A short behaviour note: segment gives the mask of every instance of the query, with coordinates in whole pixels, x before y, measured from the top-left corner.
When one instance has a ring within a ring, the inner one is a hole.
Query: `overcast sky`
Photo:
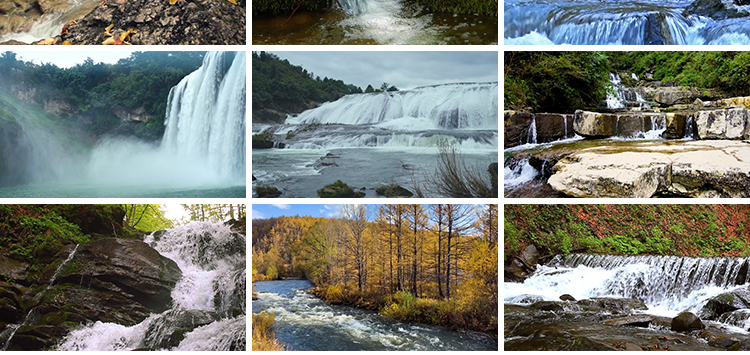
[[[100,51],[102,50],[72,51],[68,50],[64,51],[48,51],[14,51],[17,55],[19,59],[27,62],[32,61],[36,64],[50,63],[62,68],[68,68],[85,61],[89,57],[93,59],[95,63],[102,63],[115,64],[120,59],[129,57],[132,51]]]
[[[456,52],[391,52],[371,51],[349,52],[301,52],[271,52],[283,59],[287,59],[292,64],[300,66],[322,78],[326,77],[343,80],[346,84],[353,84],[365,89],[368,84],[372,84],[374,88],[379,88],[382,82],[386,82],[401,89],[409,89],[419,86],[457,82],[498,82],[498,52]]]

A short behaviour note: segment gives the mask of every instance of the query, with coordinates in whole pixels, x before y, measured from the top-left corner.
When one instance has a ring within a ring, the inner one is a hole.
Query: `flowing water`
[[[368,197],[376,197],[373,188],[393,183],[409,188],[414,180],[421,182],[437,167],[438,143],[445,142],[455,145],[460,151],[466,165],[485,172],[490,163],[497,161],[498,83],[475,84],[449,84],[397,92],[347,95],[338,100],[304,112],[295,117],[288,117],[285,124],[253,126],[254,133],[270,134],[285,144],[285,149],[253,150],[253,175],[258,179],[252,184],[276,186],[288,196],[316,197],[316,190],[339,179],[355,188],[367,187]]]
[[[498,344],[490,338],[473,334],[466,334],[447,330],[436,327],[396,322],[383,317],[375,312],[350,307],[330,305],[313,296],[306,290],[313,286],[309,281],[301,280],[254,282],[253,287],[259,298],[252,303],[254,313],[264,311],[274,314],[275,318],[274,328],[277,340],[286,345],[288,350],[318,350],[339,351],[372,350],[498,350]]]
[[[0,196],[5,197],[245,197],[246,58],[245,52],[212,52],[205,55],[202,66],[171,89],[167,102],[164,136],[160,143],[155,144],[119,137],[103,137],[93,149],[84,148],[73,136],[66,140],[60,138],[60,128],[48,123],[48,118],[38,118],[25,107],[16,107],[15,119],[23,129],[25,144],[23,154],[30,157],[21,164],[27,177],[24,185],[0,188]]]
[[[414,4],[408,4],[400,0],[339,0],[343,8],[333,11],[318,13],[298,11],[292,16],[253,16],[253,44],[418,44],[422,45],[441,44],[496,44],[498,40],[498,16],[483,16],[471,14],[431,13]]]
[[[59,4],[44,14],[37,20],[33,22],[29,28],[22,27],[20,30],[6,33],[0,36],[0,43],[12,40],[28,43],[55,36],[60,34],[64,25],[72,21],[78,20],[82,18],[100,4],[101,0],[70,0],[65,3]]]
[[[57,349],[62,351],[79,350],[109,351],[116,350],[130,350],[146,348],[156,350],[209,350],[214,351],[245,350],[246,346],[246,240],[244,236],[233,232],[223,223],[195,222],[161,233],[155,232],[143,240],[163,255],[175,261],[183,272],[182,278],[172,291],[172,307],[160,314],[153,314],[140,323],[129,327],[118,324],[97,322],[73,331],[62,339]],[[177,344],[171,344],[170,336],[176,327],[184,327],[185,322],[195,324],[195,319],[201,319],[200,325],[184,335],[184,339]]]
[[[534,274],[522,283],[504,283],[504,299],[506,304],[522,304],[537,300],[558,300],[560,295],[567,293],[578,299],[597,297],[623,297],[642,299],[649,308],[645,313],[673,317],[683,311],[689,311],[696,313],[705,305],[709,298],[747,285],[750,280],[750,273],[748,273],[750,258],[699,258],[668,256],[621,256],[573,254],[566,257],[557,256],[546,266],[540,266]]]
[[[689,0],[675,0],[663,1],[647,0],[635,2],[615,0],[596,1],[586,0],[544,1],[528,0],[505,0],[504,5],[504,44],[549,44],[602,45],[606,44],[627,45],[656,45],[663,44],[696,45],[710,44],[723,45],[750,43],[750,25],[746,18],[728,18],[719,20],[694,14],[686,14],[686,8],[693,2]],[[747,7],[736,6],[730,2],[724,2],[730,8],[746,11]]]

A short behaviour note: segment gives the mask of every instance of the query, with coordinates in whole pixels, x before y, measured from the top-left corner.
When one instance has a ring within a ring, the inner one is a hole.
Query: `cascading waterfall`
[[[535,297],[527,297],[532,294],[543,299],[557,299],[561,294],[568,293],[579,299],[584,298],[609,296],[642,299],[652,311],[673,314],[686,310],[695,310],[704,305],[708,298],[750,282],[750,258],[700,258],[669,256],[627,256],[572,254],[565,257],[558,255],[545,266],[540,266],[534,275],[521,284],[505,284],[505,303],[523,302],[524,298],[534,301]]]
[[[527,144],[536,144],[537,142],[537,134],[536,119],[534,115],[532,115],[532,118],[527,137]]]
[[[146,180],[150,186],[236,186],[245,184],[246,144],[245,140],[246,88],[246,52],[211,52],[206,54],[201,67],[184,78],[170,90],[167,105],[164,136],[159,146],[113,138],[103,140],[93,152],[89,164],[89,175],[91,180],[102,183],[132,184]]]
[[[97,322],[69,333],[60,343],[57,350],[91,350],[106,351],[145,348],[171,350],[210,350],[214,351],[245,350],[246,344],[246,270],[246,240],[243,235],[232,232],[229,226],[222,223],[195,222],[166,231],[153,233],[144,240],[163,255],[175,261],[184,275],[172,291],[172,308],[160,314],[153,314],[141,323],[128,327],[117,324]],[[176,327],[184,327],[186,323],[192,325],[193,330],[184,334],[184,339],[177,344],[173,344],[170,336]]]
[[[416,129],[498,129],[498,83],[466,83],[464,84],[448,84],[417,88],[412,90],[378,93],[351,94],[335,101],[326,103],[317,108],[306,111],[295,117],[288,117],[285,123],[300,124],[329,124],[334,123],[354,125],[376,124],[384,128],[407,130]]]

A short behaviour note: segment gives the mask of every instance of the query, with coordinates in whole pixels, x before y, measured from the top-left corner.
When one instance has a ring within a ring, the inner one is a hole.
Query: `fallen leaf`
[[[235,5],[240,5],[234,0],[226,0]]]
[[[102,45],[111,45],[115,44],[115,39],[112,37],[110,37],[106,39],[102,42]]]
[[[64,45],[71,45],[73,44],[70,40],[66,40],[61,44]]]
[[[57,42],[58,38],[51,37],[40,41],[36,44],[40,45],[51,45]]]

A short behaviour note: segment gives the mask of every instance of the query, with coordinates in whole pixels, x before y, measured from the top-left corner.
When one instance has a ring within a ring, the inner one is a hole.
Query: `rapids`
[[[253,286],[258,293],[258,299],[252,302],[254,314],[263,311],[275,314],[274,330],[277,340],[286,345],[286,350],[317,350],[340,351],[369,350],[418,350],[422,351],[435,350],[497,350],[498,344],[489,338],[469,333],[461,333],[430,326],[396,322],[382,316],[375,312],[344,306],[330,305],[312,295],[306,290],[313,286],[309,281],[303,280],[255,282]]]
[[[184,275],[172,291],[172,307],[160,314],[153,314],[140,323],[129,327],[118,324],[98,322],[80,327],[63,338],[56,349],[61,351],[82,350],[109,351],[142,349],[161,350],[210,350],[214,351],[245,350],[246,344],[246,252],[245,237],[232,231],[223,223],[195,222],[162,232],[154,232],[144,240],[161,254],[175,261]],[[191,328],[179,342],[174,341],[175,328]]]

